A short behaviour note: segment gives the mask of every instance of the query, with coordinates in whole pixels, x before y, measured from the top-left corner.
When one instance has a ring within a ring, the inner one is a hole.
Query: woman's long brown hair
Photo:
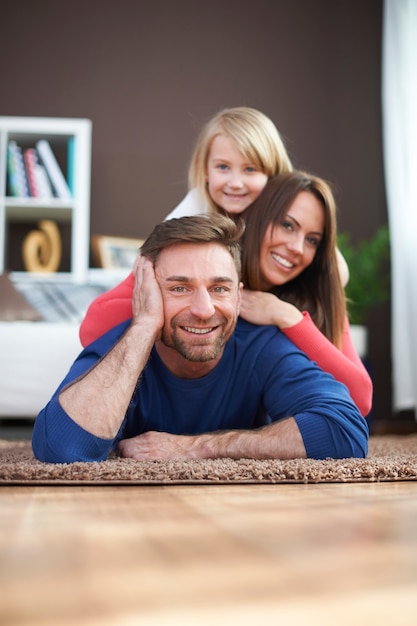
[[[346,313],[346,304],[344,291],[339,274],[336,251],[337,222],[335,201],[329,185],[326,181],[304,172],[296,171],[278,175],[270,179],[260,196],[242,215],[246,223],[246,227],[242,242],[242,278],[245,288],[259,290],[261,285],[260,254],[261,245],[269,225],[277,225],[282,223],[297,195],[302,191],[310,192],[320,201],[324,209],[324,232],[312,263],[297,277],[285,284],[274,287],[270,291],[283,300],[293,304],[302,311],[308,311],[319,330],[335,345],[340,349]]]

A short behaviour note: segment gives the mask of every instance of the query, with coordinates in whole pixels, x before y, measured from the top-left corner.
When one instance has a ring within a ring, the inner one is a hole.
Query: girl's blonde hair
[[[267,230],[270,225],[277,226],[284,222],[289,209],[300,192],[305,191],[312,193],[322,204],[324,211],[324,224],[323,235],[312,262],[299,276],[284,284],[273,287],[270,291],[282,299],[295,305],[298,309],[308,311],[316,325],[327,338],[340,349],[342,344],[342,338],[346,314],[346,300],[339,273],[336,251],[337,245],[337,208],[330,185],[322,179],[301,171],[296,171],[276,176],[269,180],[259,197],[241,216],[247,223],[242,244],[242,280],[246,289],[261,290],[262,280],[260,261],[260,249]]]
[[[237,107],[222,110],[207,122],[200,132],[192,157],[189,169],[188,181],[190,189],[197,188],[203,202],[207,202],[210,208],[215,212],[219,212],[219,207],[213,201],[208,192],[206,183],[207,171],[207,163],[211,145],[215,137],[221,134],[230,138],[244,157],[254,163],[262,172],[271,177],[282,172],[292,171],[292,165],[281,137],[275,125],[266,115],[255,109],[247,107]]]

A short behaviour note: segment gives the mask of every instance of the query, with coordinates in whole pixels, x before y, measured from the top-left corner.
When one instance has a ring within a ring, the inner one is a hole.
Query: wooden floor
[[[367,484],[127,487],[0,487],[0,624],[7,626],[140,626],[271,625],[284,624],[309,625],[417,624],[417,481],[385,484]]]

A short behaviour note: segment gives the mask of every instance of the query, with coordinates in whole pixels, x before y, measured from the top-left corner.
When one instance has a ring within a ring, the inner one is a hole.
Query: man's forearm
[[[291,417],[255,430],[236,430],[219,433],[209,433],[196,437],[194,452],[201,458],[219,458],[227,457],[236,459],[243,458],[266,459],[281,459],[306,458],[306,452],[301,434],[294,418]]]
[[[138,460],[165,459],[245,458],[264,459],[281,459],[306,458],[306,452],[301,435],[295,420],[292,417],[256,430],[237,430],[216,432],[199,435],[179,435],[163,432],[148,431],[133,438],[122,440],[119,444],[119,453],[123,456]]]
[[[104,439],[110,439],[115,437],[120,427],[138,380],[147,361],[155,339],[156,332],[151,326],[147,331],[146,327],[133,324],[128,329],[115,346],[90,370],[82,377],[63,390],[59,396],[60,405],[76,423],[90,433]]]

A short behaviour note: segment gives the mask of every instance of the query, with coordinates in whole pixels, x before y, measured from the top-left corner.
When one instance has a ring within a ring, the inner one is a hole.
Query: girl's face
[[[207,164],[207,173],[208,191],[213,201],[230,214],[239,214],[255,201],[260,194],[267,182],[268,176],[260,170],[257,166],[242,155],[230,138],[224,135],[217,135],[213,141],[209,152]]]
[[[262,288],[266,290],[286,283],[298,276],[312,263],[323,235],[325,218],[323,205],[313,193],[306,191],[300,191],[280,223],[275,225],[270,224],[265,232],[260,251],[260,271],[263,283]]]

